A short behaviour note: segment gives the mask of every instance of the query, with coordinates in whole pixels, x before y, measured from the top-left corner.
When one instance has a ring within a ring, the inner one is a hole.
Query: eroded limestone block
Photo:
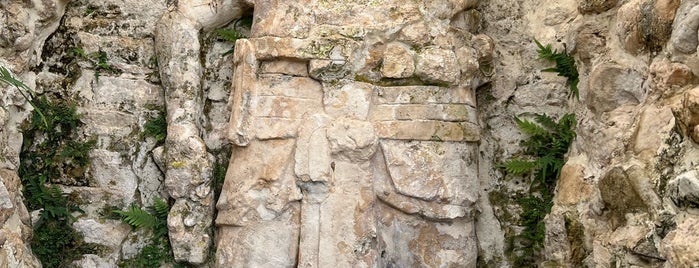
[[[680,124],[679,125],[683,132],[687,134],[695,143],[699,143],[699,120],[699,86],[694,88],[686,91],[683,95],[681,105],[673,108],[673,111]]]
[[[579,2],[578,9],[581,13],[585,14],[590,13],[600,13],[608,10],[612,8],[617,4],[618,0],[581,0]]]
[[[558,184],[558,189],[554,200],[560,205],[575,205],[580,202],[589,200],[591,196],[592,188],[591,184],[585,181],[584,174],[585,168],[584,164],[586,159],[582,159],[579,157],[571,157],[562,168]]]
[[[682,63],[663,61],[651,63],[650,70],[651,80],[656,88],[663,91],[668,91],[676,88],[680,88],[690,83],[694,76],[692,69],[688,66]]]
[[[588,107],[598,113],[611,111],[623,105],[637,105],[645,96],[645,92],[643,85],[645,78],[640,72],[619,64],[613,63],[604,63],[595,67],[590,75],[589,82]]]
[[[212,176],[213,158],[207,151],[200,126],[204,105],[202,82],[203,69],[200,57],[201,46],[199,37],[200,31],[207,32],[222,26],[243,15],[250,7],[247,1],[215,1],[205,4],[195,0],[168,2],[168,11],[164,13],[155,26],[155,48],[162,84],[165,90],[168,132],[162,156],[162,160],[165,173],[164,185],[169,195],[175,199],[175,204],[171,209],[168,216],[169,237],[176,260],[199,264],[205,262],[211,243],[211,226],[213,219],[213,197],[210,188]],[[247,137],[241,136],[237,131],[232,134],[237,135],[239,143],[245,143]],[[195,216],[186,216],[190,212],[200,214]],[[235,57],[243,62],[249,59]],[[240,105],[246,110],[250,106]],[[278,130],[272,126],[270,131]],[[242,68],[238,72],[246,70]]]
[[[699,235],[696,230],[699,228],[699,218],[696,216],[688,216],[683,222],[679,223],[676,229],[672,231],[663,239],[661,249],[670,264],[675,267],[694,267],[699,266],[699,243],[695,243],[699,239]]]
[[[394,42],[387,45],[384,52],[383,63],[381,70],[383,76],[390,78],[404,78],[412,76],[415,70],[413,55],[414,54],[407,45]]]
[[[416,71],[416,75],[425,81],[435,83],[449,84],[450,85],[456,83],[459,78],[460,73],[455,53],[450,50],[435,48],[428,48],[417,55]]]
[[[32,253],[29,243],[32,231],[30,217],[28,212],[24,204],[21,194],[21,182],[15,171],[4,169],[0,169],[0,266],[4,265],[7,267],[41,267],[41,263]]]
[[[675,49],[681,52],[689,54],[695,53],[699,44],[699,39],[698,35],[699,27],[699,5],[697,5],[697,1],[683,1],[679,10],[678,10],[676,19],[677,23],[674,24],[671,40]]]
[[[693,170],[681,174],[669,181],[667,187],[667,191],[670,197],[675,203],[677,205],[683,207],[699,207],[699,171]]]
[[[675,125],[675,119],[670,108],[668,107],[647,107],[641,114],[637,129],[634,136],[634,141],[633,150],[638,154],[645,152],[655,156],[662,144],[664,140],[666,140],[670,132]]]
[[[643,50],[658,51],[662,49],[669,38],[671,33],[676,12],[680,4],[680,0],[661,0],[657,1],[635,0],[626,3],[620,7],[617,13],[618,35],[626,51],[635,54]],[[695,42],[696,44],[696,26],[695,29]]]

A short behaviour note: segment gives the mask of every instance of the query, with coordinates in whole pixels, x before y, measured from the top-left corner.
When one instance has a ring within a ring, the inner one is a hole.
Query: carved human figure
[[[209,154],[202,138],[200,124],[203,112],[204,101],[201,85],[203,69],[200,60],[200,50],[199,33],[216,29],[243,15],[251,6],[247,1],[224,0],[180,0],[168,2],[168,11],[161,17],[156,26],[155,45],[160,74],[165,93],[167,117],[167,136],[164,148],[159,148],[154,151],[165,170],[165,187],[168,193],[175,201],[170,210],[168,217],[169,236],[175,259],[196,264],[205,263],[212,240],[211,229],[214,211],[214,199],[211,187],[213,156]]]
[[[221,267],[390,267],[439,266],[474,267],[476,259],[476,239],[473,224],[474,204],[478,198],[476,153],[479,131],[476,123],[473,91],[484,79],[481,70],[490,59],[491,39],[471,33],[471,10],[478,1],[454,1],[406,2],[397,0],[375,1],[310,1],[255,1],[252,37],[236,42],[229,136],[234,148],[223,191],[218,203],[216,264]]]

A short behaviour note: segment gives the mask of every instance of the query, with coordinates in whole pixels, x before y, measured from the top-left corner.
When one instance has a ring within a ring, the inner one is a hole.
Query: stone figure
[[[479,132],[476,117],[474,88],[486,81],[493,45],[489,37],[472,33],[478,23],[473,9],[478,1],[427,1],[409,2],[393,0],[309,1],[255,1],[254,21],[251,38],[237,41],[235,45],[232,108],[229,135],[234,147],[222,194],[218,202],[216,266],[224,267],[475,267],[478,250],[474,227],[475,203],[478,198],[477,155]]]
[[[249,9],[249,5],[243,1],[221,0],[181,0],[168,2],[168,11],[161,17],[156,26],[155,45],[161,79],[164,88],[167,114],[167,136],[165,146],[153,151],[165,172],[165,187],[169,195],[175,199],[168,216],[168,226],[170,240],[176,260],[199,264],[206,261],[211,243],[211,229],[214,211],[214,199],[211,187],[214,157],[209,153],[203,140],[200,121],[202,117],[204,104],[201,85],[203,68],[200,59],[200,49],[199,34],[220,27],[241,16]]]

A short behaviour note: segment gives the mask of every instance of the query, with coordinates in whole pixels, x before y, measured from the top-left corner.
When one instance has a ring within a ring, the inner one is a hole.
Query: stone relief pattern
[[[146,243],[119,221],[101,219],[98,211],[106,204],[128,205],[133,200],[145,205],[156,195],[174,195],[179,202],[170,223],[177,259],[201,264],[209,253],[214,203],[208,188],[212,160],[206,150],[223,146],[226,131],[235,147],[223,195],[218,202],[216,265],[253,264],[264,261],[271,266],[369,266],[454,264],[508,266],[504,239],[510,223],[502,212],[518,208],[486,197],[492,192],[518,187],[494,166],[518,150],[519,138],[511,116],[526,113],[562,114],[571,109],[579,117],[578,137],[560,177],[553,210],[547,219],[546,261],[556,265],[585,266],[693,267],[699,265],[696,230],[699,183],[696,160],[698,135],[697,99],[699,2],[695,0],[567,0],[544,4],[531,0],[451,1],[301,1],[295,4],[278,1],[111,1],[74,0],[70,1],[7,1],[0,4],[0,62],[36,90],[78,96],[87,134],[98,136],[98,148],[92,151],[90,187],[63,187],[85,199],[87,215],[74,225],[86,235],[86,241],[103,244],[110,249],[104,256],[91,255],[75,265],[83,267],[113,267],[118,259],[133,256]],[[39,266],[29,249],[31,218],[22,204],[16,171],[22,138],[18,127],[32,109],[13,88],[3,88],[0,110],[0,179],[0,266]],[[216,52],[201,35],[254,9],[255,21],[251,38],[237,44],[234,88],[231,105],[234,120],[227,125],[227,90],[205,75],[213,68],[226,69],[225,60],[211,60]],[[547,66],[537,60],[532,37],[573,53],[579,65],[581,102],[566,101],[565,80],[539,71]],[[99,83],[94,83],[94,68],[86,64],[66,65],[65,54],[77,43],[89,53],[104,50],[122,74],[103,74]],[[156,150],[154,141],[139,141],[132,133],[167,102],[171,135],[166,146]],[[569,236],[568,222],[582,227],[582,237]],[[214,102],[216,108],[205,113],[204,100]],[[167,95],[163,99],[158,70]],[[201,125],[211,123],[213,132]]]
[[[343,267],[383,267],[448,266],[475,267],[477,253],[474,223],[478,190],[476,150],[480,137],[474,98],[474,88],[488,79],[480,71],[478,62],[490,60],[493,42],[489,37],[470,33],[465,22],[457,27],[450,26],[451,18],[461,18],[478,3],[368,3],[311,1],[307,3],[256,3],[252,37],[237,41],[235,49],[231,122],[228,134],[234,148],[226,182],[217,206],[219,232],[216,257],[216,265],[240,267],[325,267],[336,265]]]

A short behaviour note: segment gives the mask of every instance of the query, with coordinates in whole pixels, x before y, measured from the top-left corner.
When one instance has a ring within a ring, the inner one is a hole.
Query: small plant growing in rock
[[[579,101],[579,92],[578,90],[579,76],[575,62],[575,59],[564,50],[560,52],[553,50],[550,44],[543,46],[538,40],[534,39],[534,40],[538,47],[539,58],[557,63],[555,67],[543,69],[544,72],[554,72],[559,75],[567,78],[566,84],[570,87],[569,97],[574,97]]]
[[[117,73],[117,69],[111,65],[107,63],[108,59],[107,53],[100,49],[94,53],[88,54],[81,48],[77,47],[72,49],[72,54],[77,57],[90,62],[95,70],[94,77],[95,75],[95,81],[99,84],[99,78],[104,71],[112,73]]]
[[[41,119],[45,126],[48,127],[48,124],[44,115],[39,108],[35,105],[34,100],[36,97],[33,91],[29,87],[19,80],[18,80],[12,75],[10,71],[3,66],[0,66],[0,81],[6,84],[16,87],[25,100],[33,107],[37,114]]]
[[[82,235],[70,226],[75,219],[72,213],[82,211],[74,199],[70,198],[57,187],[47,185],[54,180],[60,181],[62,177],[74,175],[81,176],[89,162],[88,153],[95,141],[80,142],[74,140],[73,131],[80,125],[78,113],[75,106],[66,102],[50,101],[44,96],[39,97],[25,84],[17,79],[4,67],[0,67],[0,81],[17,88],[22,95],[34,108],[29,121],[22,126],[23,142],[20,157],[19,175],[21,179],[26,206],[31,210],[40,210],[40,217],[34,225],[34,233],[31,243],[32,250],[44,267],[59,267],[66,266],[84,254],[98,252],[101,246],[84,242]]]
[[[219,38],[225,41],[235,44],[236,40],[244,38],[247,38],[247,35],[237,30],[236,30],[239,26],[245,29],[249,30],[252,26],[253,20],[252,16],[246,16],[235,21],[234,25],[232,29],[228,28],[223,28],[215,30],[215,32]],[[228,55],[234,52],[234,47],[224,53],[222,56]]]
[[[152,231],[153,236],[150,243],[143,248],[140,253],[133,258],[123,261],[118,265],[121,267],[158,267],[164,262],[174,262],[168,238],[167,217],[170,207],[166,201],[159,198],[156,198],[152,207],[145,209],[141,209],[133,204],[127,211],[115,210],[114,213],[120,215],[123,222],[128,224],[136,229],[144,229]]]
[[[146,137],[153,137],[158,145],[164,142],[167,136],[167,123],[165,113],[161,113],[157,116],[147,121],[144,125],[144,130],[143,135]]]
[[[515,238],[521,246],[521,253],[515,256],[514,264],[518,267],[524,267],[533,265],[539,252],[543,246],[545,235],[544,217],[549,213],[553,204],[553,191],[562,168],[565,162],[564,157],[576,136],[574,129],[577,122],[574,114],[570,113],[563,116],[557,122],[547,115],[537,115],[535,119],[536,123],[515,117],[516,122],[521,131],[530,137],[520,143],[525,148],[522,152],[524,156],[507,160],[502,166],[508,173],[518,176],[530,174],[532,179],[528,194],[519,194],[517,202],[522,208],[520,215],[521,224],[525,227]]]

